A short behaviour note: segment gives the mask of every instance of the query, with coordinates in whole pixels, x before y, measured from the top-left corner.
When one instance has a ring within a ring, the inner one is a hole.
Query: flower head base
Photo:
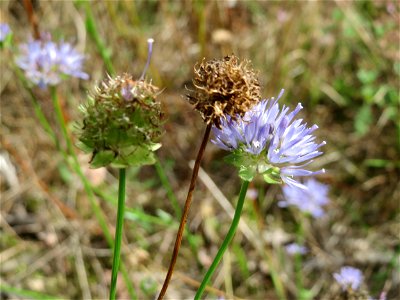
[[[360,286],[363,280],[363,276],[361,271],[358,269],[353,267],[347,266],[345,266],[341,268],[339,273],[334,273],[333,276],[342,288],[344,290],[346,290],[350,288],[354,291],[356,291]]]
[[[324,172],[324,170],[313,172],[303,168],[313,161],[311,160],[323,153],[318,150],[325,142],[318,144],[314,142],[316,137],[311,134],[319,127],[315,125],[309,128],[300,119],[293,121],[294,116],[302,109],[300,102],[294,111],[288,113],[289,109],[284,106],[280,110],[278,101],[282,94],[283,89],[277,99],[265,100],[256,105],[243,116],[237,116],[236,120],[228,116],[226,119],[221,118],[221,128],[213,128],[215,139],[211,141],[220,148],[233,152],[226,159],[239,168],[239,176],[245,180],[251,180],[257,173],[261,173],[266,181],[270,183],[284,183],[306,189],[304,185],[296,181],[293,177],[315,175]]]
[[[327,185],[319,183],[319,182],[312,178],[310,178],[304,182],[304,186],[308,189],[303,189],[293,186],[287,185],[283,187],[283,191],[285,200],[279,202],[279,206],[284,207],[291,206],[295,206],[299,208],[303,212],[311,214],[315,218],[323,217],[324,213],[323,206],[329,203],[328,193],[329,189]]]
[[[227,116],[234,120],[238,117],[242,117],[252,106],[258,103],[261,97],[259,83],[255,71],[249,67],[249,61],[239,62],[238,58],[233,56],[227,56],[221,60],[202,61],[200,65],[195,65],[193,83],[196,89],[195,93],[187,96],[190,102],[201,115],[204,120],[207,124],[213,123],[219,129],[222,120],[226,120]]]
[[[153,152],[161,146],[158,142],[162,132],[161,126],[162,115],[159,102],[155,102],[158,94],[158,88],[143,80],[135,81],[128,73],[114,78],[110,78],[99,86],[95,88],[95,92],[86,105],[80,107],[84,115],[83,127],[80,131],[78,146],[84,151],[92,154],[91,167],[95,168],[111,164],[116,167],[123,167],[135,165],[153,164],[155,160]]]
[[[44,88],[49,85],[54,86],[60,83],[64,77],[69,76],[80,78],[85,80],[89,78],[88,74],[84,73],[82,70],[82,64],[84,60],[84,56],[76,51],[69,43],[62,42],[58,44],[46,39],[40,40],[30,40],[28,43],[20,45],[20,53],[16,60],[18,66],[25,71],[25,74],[28,80],[42,88]]]

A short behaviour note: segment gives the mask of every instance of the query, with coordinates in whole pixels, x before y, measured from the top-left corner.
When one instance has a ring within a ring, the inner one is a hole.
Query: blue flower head
[[[6,40],[7,37],[10,33],[11,35],[11,30],[8,24],[6,23],[0,23],[0,43]]]
[[[291,185],[284,185],[283,190],[285,200],[281,201],[278,203],[280,207],[294,206],[298,207],[303,212],[311,214],[315,218],[323,217],[324,213],[323,206],[329,203],[328,193],[329,189],[327,185],[320,183],[314,179],[310,178],[304,182],[304,186],[308,189],[304,189]]]
[[[28,80],[42,88],[44,88],[49,85],[54,86],[60,83],[64,77],[69,76],[80,78],[85,80],[89,78],[88,74],[82,71],[82,64],[85,59],[83,55],[78,52],[68,43],[62,42],[58,44],[49,39],[33,40],[32,39],[27,43],[20,45],[20,53],[16,60],[18,66],[25,71],[25,74]]]
[[[344,290],[348,290],[346,289],[350,288],[354,291],[358,289],[363,281],[363,277],[362,272],[358,269],[353,267],[347,266],[345,266],[341,268],[339,273],[334,273],[333,276],[342,288]]]
[[[291,256],[299,254],[302,255],[307,253],[308,252],[307,248],[296,243],[291,243],[285,246],[285,248],[286,252]]]
[[[277,98],[273,98],[261,101],[251,109],[242,117],[238,116],[235,121],[229,116],[221,120],[221,129],[213,127],[214,136],[213,143],[221,148],[233,152],[226,159],[239,168],[239,176],[245,180],[250,180],[258,173],[262,174],[268,183],[285,183],[305,189],[304,185],[296,181],[293,177],[314,175],[325,172],[322,170],[314,172],[304,168],[315,158],[323,153],[318,149],[326,142],[316,144],[313,132],[318,128],[317,124],[309,128],[301,119],[294,120],[295,115],[302,109],[300,102],[292,113],[285,105],[281,110],[278,101],[283,93],[283,89]]]

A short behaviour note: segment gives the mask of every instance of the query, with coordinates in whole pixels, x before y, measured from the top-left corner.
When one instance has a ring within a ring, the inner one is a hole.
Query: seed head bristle
[[[192,94],[187,96],[189,101],[201,115],[204,120],[207,124],[212,123],[220,129],[221,118],[225,119],[229,115],[233,120],[239,116],[243,116],[249,109],[260,101],[260,86],[258,81],[256,72],[250,67],[250,62],[246,60],[239,63],[239,59],[236,56],[232,55],[219,60],[203,61],[194,67],[194,76],[193,83],[196,89]]]
[[[145,80],[134,80],[130,74],[113,77],[109,77],[95,88],[90,100],[83,110],[84,117],[79,139],[83,150],[93,153],[92,166],[97,167],[111,163],[117,166],[124,166],[138,164],[144,162],[152,162],[152,153],[159,145],[159,139],[162,133],[162,122],[163,116],[160,103],[155,99],[158,95],[158,88]],[[145,157],[140,161],[136,158],[140,156]]]

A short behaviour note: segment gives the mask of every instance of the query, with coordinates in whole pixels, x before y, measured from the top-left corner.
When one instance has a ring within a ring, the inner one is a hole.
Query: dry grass
[[[287,92],[280,102],[293,107],[300,100],[305,108],[302,116],[310,123],[319,124],[319,140],[326,140],[325,155],[314,164],[329,171],[319,179],[331,186],[331,201],[325,218],[318,220],[306,218],[297,211],[278,208],[280,188],[255,180],[252,186],[260,195],[246,203],[241,226],[230,249],[212,283],[215,290],[209,292],[209,298],[234,296],[246,299],[278,299],[271,280],[271,268],[277,272],[289,299],[298,299],[294,259],[284,254],[283,245],[296,239],[300,223],[310,252],[304,257],[301,272],[304,286],[313,292],[316,299],[333,299],[340,296],[340,289],[331,276],[344,264],[361,268],[365,277],[363,288],[376,298],[383,290],[391,300],[399,298],[399,231],[399,103],[391,101],[390,92],[398,100],[400,55],[399,46],[399,5],[394,1],[356,2],[345,1],[315,2],[197,1],[142,1],[96,1],[91,4],[99,31],[112,55],[112,61],[118,73],[131,72],[135,78],[140,75],[146,59],[146,38],[155,38],[155,51],[148,76],[156,85],[164,88],[161,99],[168,121],[158,155],[180,205],[185,197],[191,171],[189,163],[195,156],[204,127],[201,118],[184,99],[185,87],[190,87],[194,63],[204,58],[219,58],[232,53],[243,59],[250,59],[255,69],[260,70],[260,79],[264,97],[276,96],[283,87]],[[1,57],[1,167],[1,283],[62,298],[74,299],[107,298],[112,254],[100,230],[78,177],[71,172],[35,117],[30,98],[15,75],[10,64],[13,53],[2,50]],[[123,250],[124,262],[140,299],[152,299],[162,284],[177,228],[178,219],[154,168],[128,169],[127,205],[131,208],[125,221]],[[191,298],[227,231],[240,183],[235,170],[221,160],[225,154],[210,144],[207,149],[189,220],[192,242],[184,241],[168,294],[171,299]],[[90,81],[69,80],[58,87],[70,125],[80,117],[76,106],[85,101],[87,91],[105,76],[105,68],[94,43],[85,32],[85,10],[71,1],[37,1],[40,28],[68,41],[74,41],[88,56],[84,69],[92,76]],[[117,186],[115,170],[109,169],[95,173],[87,169],[87,174],[97,186],[99,198],[111,229],[115,225],[116,208],[114,201]],[[31,30],[19,1],[1,1],[1,21],[7,21],[13,29],[15,43],[23,42]],[[49,95],[45,90],[34,89],[44,112],[56,129]],[[360,109],[365,106],[370,108],[368,132],[362,135],[355,128]],[[373,83],[361,82],[359,70],[374,70],[379,74]],[[119,299],[129,297],[120,278]],[[2,292],[2,299],[15,298],[15,294]],[[367,88],[378,88],[369,99]],[[67,206],[60,209],[59,201]]]

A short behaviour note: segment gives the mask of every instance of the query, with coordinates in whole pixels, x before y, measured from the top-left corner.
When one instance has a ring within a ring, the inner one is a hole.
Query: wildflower
[[[280,110],[278,101],[282,94],[283,89],[277,99],[263,100],[242,116],[238,115],[235,119],[228,116],[220,120],[221,128],[214,127],[213,130],[215,138],[211,141],[219,147],[232,152],[226,159],[239,168],[239,176],[245,180],[251,180],[257,173],[261,173],[266,181],[270,183],[285,183],[305,189],[304,185],[295,180],[293,176],[309,176],[324,173],[323,169],[315,172],[307,170],[303,167],[312,162],[312,159],[322,154],[318,149],[327,143],[315,143],[315,137],[311,134],[318,128],[317,124],[308,129],[307,124],[302,123],[302,119],[292,121],[295,116],[302,108],[300,102],[293,112],[288,113],[289,108],[285,106]]]
[[[88,74],[84,73],[82,70],[82,65],[84,58],[84,56],[75,50],[70,44],[63,42],[58,44],[48,39],[43,38],[42,40],[31,40],[27,43],[20,45],[20,53],[16,60],[17,65],[24,70],[27,78],[33,83],[44,89],[47,85],[54,86],[60,83],[65,76],[70,76],[80,78],[85,80],[89,78]]]
[[[158,95],[158,88],[150,83],[143,79],[148,66],[147,63],[140,80],[134,80],[131,75],[125,74],[113,78],[109,76],[106,80],[96,87],[87,104],[80,107],[84,115],[83,124],[80,130],[78,147],[87,153],[92,153],[91,167],[96,168],[111,164],[116,167],[136,166],[155,163],[154,151],[160,147],[159,139],[162,133],[161,125],[162,121],[161,104],[155,100]],[[149,54],[148,63],[150,59],[153,40],[149,40]]]
[[[191,95],[187,95],[189,101],[200,114],[207,125],[195,162],[187,195],[179,227],[174,246],[173,252],[165,279],[157,300],[163,299],[171,279],[182,241],[185,226],[197,179],[201,161],[204,154],[211,131],[213,125],[220,129],[221,120],[225,120],[229,115],[233,120],[238,116],[243,116],[248,109],[259,101],[260,97],[260,87],[255,72],[248,65],[246,61],[239,64],[238,59],[234,56],[228,56],[221,60],[203,61],[199,66],[195,66],[193,83],[196,89]]]
[[[0,42],[3,42],[6,38],[11,32],[11,30],[8,24],[6,23],[0,23]]]
[[[161,126],[161,116],[160,103],[155,101],[158,91],[157,87],[143,80],[135,81],[131,75],[125,74],[114,78],[110,77],[95,89],[94,95],[89,98],[89,102],[80,108],[84,115],[83,124],[80,134],[78,146],[87,153],[92,153],[91,166],[95,168],[112,164],[117,167],[124,167],[129,165],[154,164],[153,152],[162,145],[157,142],[162,133]]]
[[[285,248],[286,252],[290,255],[302,254],[306,254],[308,252],[307,248],[296,243],[291,243],[285,246]]]
[[[340,269],[340,273],[334,273],[333,276],[342,288],[344,290],[348,290],[346,289],[350,288],[355,291],[359,288],[363,280],[363,276],[361,271],[358,269],[353,267],[347,266],[345,266]]]
[[[294,206],[298,207],[303,212],[311,214],[313,217],[318,218],[324,216],[323,206],[329,203],[328,194],[329,188],[327,185],[319,183],[319,182],[312,178],[311,178],[304,182],[304,186],[308,189],[302,189],[295,186],[287,185],[283,186],[283,191],[285,200],[281,201],[278,203],[280,207]]]
[[[189,102],[194,105],[195,109],[200,112],[201,116],[207,124],[213,124],[220,129],[221,120],[225,120],[228,116],[235,121],[238,116],[241,117],[254,105],[260,101],[260,86],[255,71],[249,67],[249,61],[239,62],[239,58],[233,56],[227,56],[221,60],[202,61],[200,65],[195,65],[193,83],[196,89],[192,95],[188,95]]]

